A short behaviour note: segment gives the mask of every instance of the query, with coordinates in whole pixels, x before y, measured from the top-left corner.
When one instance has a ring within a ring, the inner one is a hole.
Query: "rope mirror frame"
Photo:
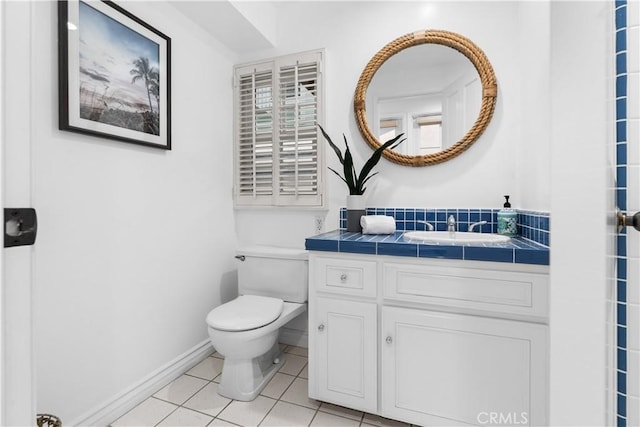
[[[382,144],[372,132],[367,121],[365,102],[367,89],[373,77],[384,62],[397,53],[410,47],[428,43],[448,46],[463,54],[472,62],[480,77],[482,88],[482,98],[480,112],[474,124],[461,139],[450,147],[437,153],[411,156],[397,153],[387,149],[383,153],[384,157],[395,163],[408,166],[418,167],[438,164],[456,157],[470,147],[484,131],[490,122],[495,109],[498,89],[497,82],[492,66],[483,51],[471,41],[463,36],[452,32],[440,30],[423,30],[406,34],[392,41],[382,48],[368,63],[364,69],[358,81],[354,96],[354,110],[357,124],[361,134],[371,148],[375,150]]]

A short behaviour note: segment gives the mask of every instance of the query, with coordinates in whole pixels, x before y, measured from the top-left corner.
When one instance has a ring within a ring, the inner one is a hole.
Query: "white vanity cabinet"
[[[548,374],[547,347],[548,267],[502,263],[408,258],[404,257],[312,252],[310,256],[309,335],[309,394],[314,398],[419,425],[481,425],[500,418],[503,425],[545,425],[547,421],[547,402]]]
[[[490,418],[490,413],[508,415],[520,425],[527,425],[530,418],[538,425],[542,414],[533,414],[533,408],[544,409],[546,375],[545,362],[546,334],[543,326],[491,318],[391,307],[382,307],[382,332],[385,337],[381,352],[382,378],[381,410],[385,416],[423,425],[477,425]]]
[[[350,259],[312,256],[309,266],[310,279],[313,283],[314,294],[313,301],[309,300],[310,330],[309,356],[310,366],[310,397],[373,413],[377,412],[378,400],[377,361],[378,343],[377,312],[378,308],[376,302],[377,286],[376,273],[378,264],[374,261],[360,260],[356,262]]]
[[[313,397],[330,402],[339,402],[343,405],[371,412],[377,412],[377,309],[376,304],[334,299],[332,298],[318,297],[316,308],[316,349],[313,356],[317,382],[317,392]]]

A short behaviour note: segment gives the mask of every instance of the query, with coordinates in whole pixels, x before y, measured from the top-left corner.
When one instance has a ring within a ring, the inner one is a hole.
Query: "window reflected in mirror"
[[[402,117],[385,117],[380,120],[379,134],[379,138],[382,144],[392,139],[401,133],[405,133],[403,123]]]
[[[420,155],[430,154],[438,152],[442,150],[442,115],[429,115],[425,116],[413,117],[413,138],[418,145],[417,150]]]

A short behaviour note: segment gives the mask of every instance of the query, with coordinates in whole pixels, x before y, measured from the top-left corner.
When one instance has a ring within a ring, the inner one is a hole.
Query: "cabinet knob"
[[[347,279],[347,275],[346,273],[342,273],[340,277],[341,282],[345,283]]]
[[[324,324],[320,324],[318,327],[318,331],[323,331],[325,327],[325,325]]]
[[[385,341],[386,341],[387,344],[391,344],[393,341],[392,337],[391,336],[387,336]]]

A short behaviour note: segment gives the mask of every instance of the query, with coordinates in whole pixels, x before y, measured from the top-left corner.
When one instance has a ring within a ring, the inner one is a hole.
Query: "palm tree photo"
[[[147,92],[149,105],[151,114],[154,113],[151,101],[151,88],[152,82],[157,82],[158,80],[159,73],[158,69],[149,65],[149,59],[145,57],[141,57],[133,61],[135,68],[131,69],[130,73],[132,76],[132,84],[135,84],[139,80],[143,80]],[[154,88],[157,88],[157,83],[155,83]]]
[[[79,92],[79,119],[105,124],[114,128],[104,128],[108,133],[131,136],[130,131],[146,133],[140,138],[148,138],[152,135],[160,136],[161,106],[160,92],[165,90],[161,85],[160,73],[161,65],[160,46],[155,40],[142,35],[87,2],[81,1],[78,6],[81,24],[79,28],[78,76]]]

